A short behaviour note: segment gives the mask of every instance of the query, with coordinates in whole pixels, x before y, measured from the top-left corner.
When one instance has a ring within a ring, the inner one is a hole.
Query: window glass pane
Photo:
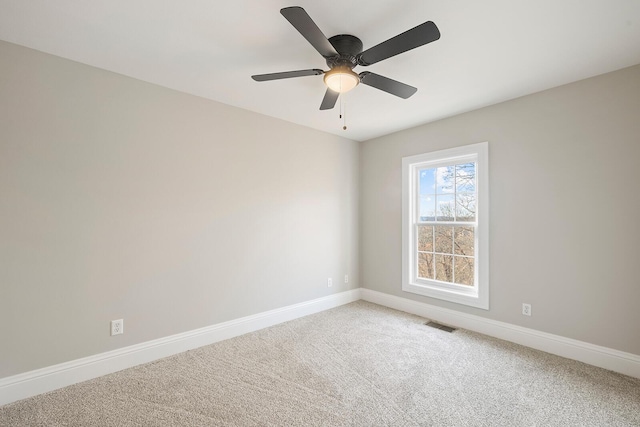
[[[436,168],[430,169],[421,169],[419,172],[419,183],[420,195],[435,194],[435,190],[436,186],[435,187]]]
[[[435,238],[435,252],[439,252],[449,254],[453,254],[453,226],[434,226]]]
[[[475,163],[466,163],[457,165],[456,166],[456,192],[476,192],[476,182]]]
[[[455,283],[465,285],[474,286],[474,259],[460,256],[455,256]]]
[[[458,193],[456,197],[456,221],[464,221],[471,222],[475,221],[476,203],[476,197],[475,193]]]
[[[474,256],[474,227],[455,227],[454,232],[454,254],[459,255]]]
[[[433,226],[418,226],[418,251],[433,252]]]
[[[433,265],[433,253],[418,253],[418,277],[428,279],[433,279],[434,275],[433,270],[434,272]]]
[[[447,166],[443,167],[436,168],[436,194],[453,194],[455,191],[455,185],[454,181],[455,171],[455,166]]]
[[[454,221],[455,195],[437,195],[437,200],[436,221]]]
[[[436,274],[436,280],[447,282],[453,282],[453,256],[447,255],[435,254]]]
[[[419,202],[419,221],[434,221],[435,219],[436,195],[421,195]]]

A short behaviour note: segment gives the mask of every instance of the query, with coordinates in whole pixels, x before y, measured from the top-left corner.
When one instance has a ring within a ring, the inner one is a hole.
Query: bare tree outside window
[[[417,227],[418,277],[463,285],[473,286],[475,282],[474,273],[474,253],[475,243],[474,226],[466,224],[476,222],[476,163],[465,163],[435,168],[419,170],[420,185],[419,189],[420,197],[419,215],[420,223]]]

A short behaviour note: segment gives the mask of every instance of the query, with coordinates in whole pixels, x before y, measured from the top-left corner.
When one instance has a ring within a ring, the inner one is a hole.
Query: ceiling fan
[[[368,66],[439,39],[441,34],[434,22],[428,21],[383,42],[364,51],[362,41],[353,35],[343,34],[327,38],[303,8],[295,6],[281,9],[281,13],[300,33],[325,59],[330,70],[312,69],[253,75],[253,79],[257,82],[324,74],[324,82],[328,86],[319,110],[332,109],[335,105],[339,95],[352,89],[360,83],[370,86],[405,99],[413,95],[418,89],[389,78],[367,71],[357,74],[352,70],[357,65]]]

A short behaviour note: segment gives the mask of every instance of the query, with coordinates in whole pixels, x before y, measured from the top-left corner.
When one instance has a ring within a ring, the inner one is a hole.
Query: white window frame
[[[402,290],[408,292],[488,310],[489,306],[489,210],[488,142],[474,144],[402,158]],[[476,193],[475,250],[474,254],[475,282],[473,286],[460,285],[417,277],[417,226],[419,222],[418,203],[419,198],[418,189],[418,170],[423,169],[469,162],[476,161]]]

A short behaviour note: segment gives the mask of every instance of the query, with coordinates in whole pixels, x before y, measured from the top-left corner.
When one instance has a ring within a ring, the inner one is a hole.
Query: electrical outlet
[[[347,275],[345,275],[344,279],[344,283],[347,284],[349,283],[349,276]]]
[[[120,320],[115,320],[111,321],[111,336],[117,335],[119,334],[123,334],[124,330],[123,331],[124,326],[123,323],[124,323],[123,319],[118,319]]]
[[[327,286],[330,287],[334,286],[333,285],[332,278],[328,278]]]
[[[531,304],[523,303],[522,306],[522,314],[526,316],[531,316],[532,310]]]

